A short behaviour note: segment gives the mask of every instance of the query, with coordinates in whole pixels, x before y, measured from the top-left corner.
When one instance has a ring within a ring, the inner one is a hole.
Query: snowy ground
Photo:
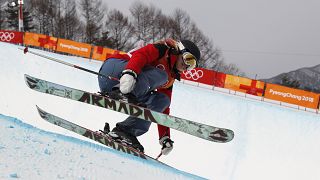
[[[229,128],[235,130],[235,137],[233,141],[225,144],[214,143],[172,130],[172,138],[175,142],[173,152],[167,156],[162,156],[160,160],[178,169],[210,179],[228,180],[233,179],[291,179],[320,179],[320,145],[318,141],[320,134],[320,115],[286,108],[262,102],[246,99],[188,85],[176,82],[174,89],[171,110],[172,115],[208,124]],[[98,91],[97,77],[93,75],[30,54],[24,55],[18,46],[0,43],[0,79],[1,85],[0,108],[0,114],[19,118],[24,122],[41,129],[89,141],[73,133],[52,125],[42,120],[37,113],[35,105],[58,116],[94,130],[103,128],[104,122],[107,121],[113,125],[127,116],[101,108],[48,95],[30,90],[24,83],[24,74],[27,74],[71,87],[94,92]],[[147,164],[143,166],[140,162],[121,154],[95,146],[73,139],[66,145],[78,153],[71,161],[81,162],[77,167],[90,167],[89,163],[97,160],[100,156],[106,159],[117,156],[122,158],[124,168],[119,170],[123,176],[113,176],[120,179],[141,174],[141,179],[148,177],[165,177],[169,179],[186,178],[184,177],[198,178],[176,170],[167,170],[163,168]],[[0,140],[0,177],[20,177],[19,169],[23,163],[15,162],[1,153],[7,145]],[[139,139],[145,147],[147,154],[156,157],[160,151],[157,134],[156,126],[152,125],[150,131]],[[102,62],[88,61],[87,59],[61,55],[35,50],[46,54],[93,70],[98,71]],[[68,158],[54,158],[52,162],[64,167],[65,172],[53,171],[39,173],[58,172],[50,177],[57,179],[60,175],[67,179],[71,166]],[[96,175],[108,172],[108,167],[100,170],[86,171],[87,179],[102,179]],[[44,147],[47,140],[38,140],[44,143],[40,154],[48,155],[52,150],[48,147]],[[11,132],[19,128],[6,121],[4,128]],[[81,158],[81,153],[85,153],[80,148],[97,153],[93,158],[87,154]],[[29,149],[17,148],[15,155],[28,153]],[[68,139],[64,137],[54,140],[50,147]],[[2,174],[2,166],[9,165],[13,169]],[[76,176],[80,173],[71,174],[71,178],[80,179],[85,176]],[[49,133],[39,133],[45,136],[57,136]],[[3,133],[1,128],[0,137],[11,136]],[[24,161],[37,161],[26,157]],[[27,164],[31,171],[38,172]],[[28,139],[27,135],[20,139]],[[34,152],[30,157],[38,155]],[[42,137],[37,135],[36,140]],[[37,134],[38,130],[31,134]],[[4,162],[2,156],[6,157]],[[103,160],[98,162],[103,164]],[[128,168],[133,170],[128,172]],[[155,169],[150,170],[151,166]],[[15,128],[7,128],[11,126]]]
[[[200,179],[200,177],[185,173],[176,169],[154,162],[149,162],[129,155],[125,155],[109,148],[84,141],[74,138],[44,131],[24,123],[19,120],[5,116],[0,115],[0,130],[1,134],[0,145],[0,179],[8,179],[12,178],[27,179],[78,179],[83,180],[88,179],[157,179],[161,180],[166,179]]]

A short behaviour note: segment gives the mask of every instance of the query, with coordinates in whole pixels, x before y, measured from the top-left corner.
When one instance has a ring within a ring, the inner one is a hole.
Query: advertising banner
[[[29,45],[39,47],[48,48],[46,49],[56,50],[57,44],[57,38],[48,36],[47,35],[39,34],[34,33],[26,32],[24,38],[24,43],[25,45]]]
[[[231,75],[226,75],[225,85],[224,86],[225,88],[230,89],[241,92],[257,96],[262,96],[264,91],[264,82],[250,79],[242,77]]]
[[[14,43],[16,44],[23,43],[23,32],[10,31],[4,30],[0,30],[0,41],[3,42]]]
[[[201,68],[196,68],[189,71],[185,71],[181,74],[181,78],[187,80],[188,80],[205,84],[209,85],[213,85],[213,81],[214,73],[213,71]]]
[[[89,44],[76,42],[74,41],[63,39],[59,39],[58,42],[57,47],[57,51],[67,53],[84,57],[89,58],[90,58],[91,52],[91,47],[93,47]]]
[[[120,51],[112,49],[102,47],[98,46],[94,46],[93,50],[92,59],[103,61],[105,61],[106,60],[108,56],[115,54],[125,54],[125,52]]]
[[[318,108],[319,98],[320,94],[318,94],[302,90],[287,87],[273,84],[267,84],[265,94],[265,98],[271,99],[279,101],[297,105],[309,108],[316,109]]]

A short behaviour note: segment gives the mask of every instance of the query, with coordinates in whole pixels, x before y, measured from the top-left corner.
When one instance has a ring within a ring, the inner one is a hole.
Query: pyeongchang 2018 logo
[[[13,32],[0,32],[0,41],[4,41],[9,42],[14,39],[15,35]]]
[[[191,79],[196,81],[203,77],[204,73],[202,70],[193,69],[189,71],[185,71],[183,72],[185,76],[187,79]]]

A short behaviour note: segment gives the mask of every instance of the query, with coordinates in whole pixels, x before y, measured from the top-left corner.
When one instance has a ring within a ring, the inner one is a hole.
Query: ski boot
[[[137,150],[142,153],[144,153],[144,148],[140,143],[136,137],[125,132],[119,128],[117,127],[115,127],[112,131],[107,134],[116,141],[125,144],[127,146],[131,147]]]

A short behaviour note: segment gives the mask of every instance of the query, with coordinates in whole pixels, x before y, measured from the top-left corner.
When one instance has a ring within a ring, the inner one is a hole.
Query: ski
[[[25,80],[27,85],[32,89],[40,92],[57,96],[81,102],[104,108],[126,114],[128,115],[137,117],[144,120],[153,122],[176,130],[207,140],[215,142],[223,143],[228,142],[232,140],[234,136],[234,132],[232,130],[224,128],[216,127],[200,123],[177,117],[161,113],[129,103],[116,100],[103,96],[97,94],[91,93],[85,91],[72,88],[57,84],[44,80],[39,79],[25,74]]]
[[[78,125],[66,120],[54,115],[47,112],[41,109],[37,106],[37,109],[41,117],[42,118],[48,122],[61,127],[68,130],[76,133],[90,139],[121,152],[135,156],[145,160],[149,160],[158,162],[167,166],[169,166],[168,165],[157,160],[131,147],[116,141],[107,135],[104,135],[99,132],[96,132]]]

